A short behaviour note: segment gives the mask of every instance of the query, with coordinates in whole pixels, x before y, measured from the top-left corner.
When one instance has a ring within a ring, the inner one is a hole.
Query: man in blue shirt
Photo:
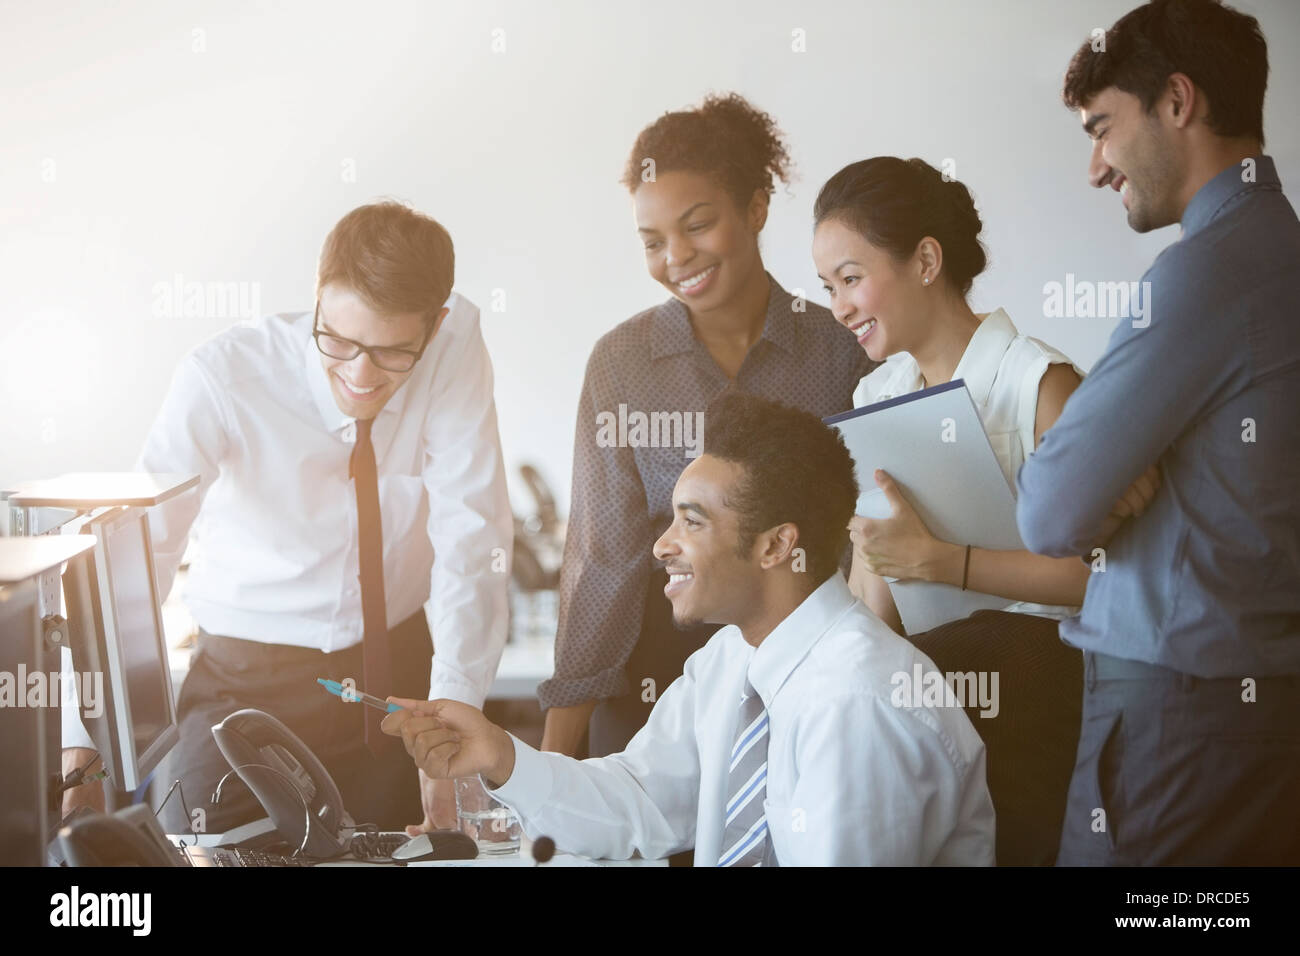
[[[1300,861],[1300,529],[1300,325],[1295,284],[1300,273],[1300,226],[1263,146],[1262,110],[1267,76],[1266,44],[1256,20],[1210,0],[1156,0],[1121,17],[1100,42],[1084,43],[1066,73],[1064,96],[1093,142],[1088,176],[1093,186],[1117,191],[1133,230],[1144,232],[1179,222],[1183,233],[1147,271],[1142,318],[1122,321],[1097,363],[1019,474],[1018,527],[1029,549],[1052,556],[1080,555],[1094,567],[1081,613],[1061,623],[1061,637],[1086,651],[1083,724],[1058,861],[1063,864],[1294,864]],[[1155,461],[1163,483],[1141,518],[1112,513],[1113,502]]]

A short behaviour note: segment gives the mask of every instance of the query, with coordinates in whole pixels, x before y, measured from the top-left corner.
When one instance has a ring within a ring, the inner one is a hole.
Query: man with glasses
[[[198,645],[178,703],[182,738],[160,772],[158,796],[179,778],[185,804],[173,793],[161,813],[167,832],[222,831],[265,814],[233,776],[215,806],[208,801],[229,767],[215,745],[210,728],[238,708],[254,707],[280,718],[323,760],[354,819],[392,829],[455,825],[455,808],[448,784],[419,778],[402,748],[380,733],[378,711],[344,703],[315,683],[321,677],[382,697],[453,698],[481,708],[505,643],[512,526],[495,413],[492,370],[473,305],[452,292],[454,255],[451,239],[439,223],[395,202],[358,207],[341,220],[326,239],[319,263],[316,310],[233,327],[197,347],[183,359],[136,467],[145,471],[200,474],[200,487],[150,514],[161,594],[169,593],[192,526],[199,537],[184,596],[200,629]],[[65,763],[85,764],[87,751],[65,752]],[[71,727],[64,744],[88,742]]]

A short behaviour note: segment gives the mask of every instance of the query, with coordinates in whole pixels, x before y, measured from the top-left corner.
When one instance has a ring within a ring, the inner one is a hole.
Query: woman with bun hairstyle
[[[960,378],[965,379],[1008,483],[1055,419],[1082,375],[1066,356],[1037,340],[1019,334],[1004,310],[975,315],[966,298],[975,277],[984,269],[987,259],[978,238],[982,225],[968,189],[919,159],[876,157],[847,166],[828,181],[816,200],[814,257],[837,320],[854,333],[862,350],[881,365],[862,382],[855,396],[859,407]],[[888,521],[854,520],[855,587],[866,604],[901,634],[903,628],[883,576],[940,581],[969,589],[1008,597],[1008,610],[1030,611],[1059,619],[1081,606],[1090,569],[1078,560],[1042,557],[1026,551],[992,551],[972,547],[967,566],[965,542],[941,542],[931,536],[883,472],[876,481],[903,509]]]
[[[570,516],[562,568],[554,676],[539,686],[539,701],[547,713],[542,748],[578,756],[587,730],[589,756],[618,753],[644,723],[656,699],[682,672],[685,659],[714,633],[710,624],[676,630],[664,591],[668,576],[653,558],[652,545],[673,520],[671,496],[677,478],[701,446],[661,441],[613,441],[614,430],[598,424],[639,415],[666,420],[675,413],[686,428],[700,421],[711,399],[729,387],[824,416],[851,409],[854,387],[875,365],[825,308],[792,296],[766,272],[758,246],[775,180],[789,181],[790,159],[775,121],[736,94],[708,96],[697,108],[665,114],[639,133],[621,179],[630,194],[647,270],[670,297],[618,325],[598,340],[589,358],[577,416]]]
[[[1062,352],[1020,333],[1003,309],[976,315],[966,300],[973,281],[987,263],[978,236],[983,226],[968,189],[918,158],[875,157],[846,166],[825,184],[816,201],[813,255],[837,320],[854,334],[862,351],[882,365],[864,379],[855,397],[859,407],[960,378],[966,382],[1005,477],[1014,488],[1016,472],[1053,424],[1083,374]],[[874,478],[890,500],[893,516],[885,520],[852,519],[854,554],[850,585],[856,595],[900,634],[904,629],[884,576],[941,582],[1007,598],[1003,611],[983,611],[909,638],[944,671],[981,671],[1000,674],[1000,713],[993,718],[970,716],[989,747],[988,781],[998,812],[998,861],[1050,864],[1056,853],[1078,738],[1082,653],[1060,641],[1056,622],[1076,613],[1084,598],[1091,567],[1076,558],[1052,558],[1025,551],[990,550],[934,538],[887,473],[877,472]]]

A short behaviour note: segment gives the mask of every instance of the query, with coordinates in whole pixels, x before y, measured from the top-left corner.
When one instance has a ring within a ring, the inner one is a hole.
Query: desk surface
[[[646,860],[642,859],[622,860],[595,860],[570,854],[558,853],[549,861],[537,868],[555,867],[668,867],[668,860]],[[474,860],[428,861],[406,865],[421,867],[429,866],[444,867],[532,867],[537,866],[531,858],[522,854],[513,854],[508,856],[494,857],[481,856]]]
[[[49,570],[54,569],[94,546],[96,539],[90,535],[40,535],[36,536],[0,537],[0,585],[17,583],[40,575]]]
[[[519,852],[492,856],[482,855],[473,860],[434,860],[405,864],[409,867],[531,867],[535,865],[531,852],[531,841],[524,835]],[[207,847],[228,845],[272,832],[273,829],[268,818],[261,818],[235,830],[219,834],[183,835],[168,835],[168,839],[175,843],[187,842]],[[668,867],[668,860],[596,860],[568,853],[558,853],[542,867]],[[338,867],[394,867],[389,863],[373,863],[359,860],[341,859],[317,864],[315,866]]]
[[[9,497],[10,504],[17,507],[49,507],[81,510],[105,506],[128,506],[149,507],[154,506],[197,486],[200,479],[199,475],[131,472],[105,472],[101,473],[69,473],[50,479],[28,482],[19,486]]]
[[[646,860],[642,859],[620,860],[596,860],[571,854],[557,853],[547,864],[537,865],[530,855],[523,853],[516,853],[498,856],[480,856],[473,860],[434,860],[406,864],[407,867],[458,867],[491,868],[606,867],[668,867],[668,860]],[[394,864],[376,864],[359,861],[342,860],[317,864],[324,867],[357,866],[377,866],[388,867]]]

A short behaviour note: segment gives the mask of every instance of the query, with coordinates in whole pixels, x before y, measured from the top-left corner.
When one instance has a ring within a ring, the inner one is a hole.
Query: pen
[[[391,713],[403,709],[398,704],[385,701],[351,687],[345,688],[340,682],[320,678],[316,680],[328,691],[348,702],[360,701],[382,711]]]

